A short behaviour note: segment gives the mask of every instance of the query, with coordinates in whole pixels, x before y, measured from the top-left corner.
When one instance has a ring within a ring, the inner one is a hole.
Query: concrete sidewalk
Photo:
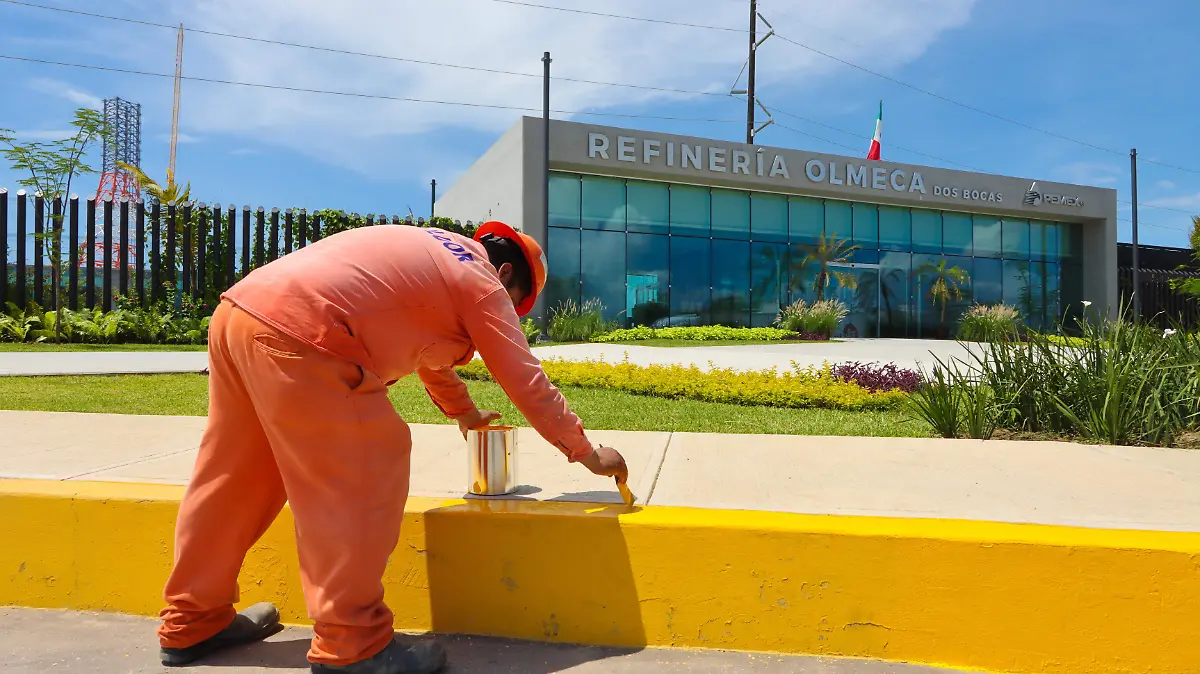
[[[1200,452],[1168,449],[1092,446],[1066,443],[877,438],[732,435],[590,431],[591,439],[621,449],[630,466],[632,487],[641,504],[800,513],[965,519],[985,521],[1071,525],[1097,528],[1200,532]],[[188,480],[205,421],[203,417],[167,417],[0,411],[0,477],[183,484]],[[529,429],[520,429],[519,478],[524,487],[509,499],[601,503],[620,503],[614,484],[566,462],[560,453]],[[467,471],[464,444],[454,425],[413,425],[412,495],[463,498]]]
[[[951,341],[895,339],[860,339],[826,343],[777,344],[738,346],[704,346],[701,342],[694,347],[670,348],[629,345],[588,344],[536,347],[533,352],[541,359],[556,358],[575,361],[592,360],[619,362],[627,357],[631,363],[644,366],[678,364],[707,370],[711,367],[740,370],[761,370],[774,368],[782,372],[790,370],[793,362],[803,367],[850,362],[889,362],[907,368],[933,365],[935,356],[942,360],[957,359],[972,363],[969,352],[984,348],[979,345],[966,345]],[[177,373],[198,372],[208,366],[207,354],[203,352],[58,352],[0,352],[0,376]]]
[[[729,652],[650,649],[636,651],[580,646],[564,646],[472,637],[439,637],[451,654],[445,674],[550,674],[561,671],[582,674],[639,674],[685,672],[696,674],[738,673],[743,674],[932,674],[954,670],[853,659],[837,659]],[[49,671],[97,674],[150,674],[164,671],[157,658],[157,646],[153,632],[155,621],[122,615],[0,608],[0,670],[8,674],[42,674]],[[291,628],[265,642],[223,653],[188,671],[239,674],[255,672],[309,672],[306,659],[311,630]]]

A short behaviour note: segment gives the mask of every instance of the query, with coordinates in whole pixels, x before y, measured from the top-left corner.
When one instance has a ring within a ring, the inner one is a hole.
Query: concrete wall
[[[522,170],[524,153],[521,123],[511,128],[444,193],[437,200],[435,206],[436,215],[464,221],[500,220],[515,227],[523,227],[524,209],[522,185],[525,181]]]

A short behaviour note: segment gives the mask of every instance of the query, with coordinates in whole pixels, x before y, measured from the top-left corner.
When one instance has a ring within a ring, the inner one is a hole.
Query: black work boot
[[[343,666],[312,664],[311,669],[312,674],[433,674],[443,669],[447,660],[446,652],[441,645],[433,641],[424,641],[410,646],[406,646],[394,640],[383,651],[369,659]]]
[[[186,648],[160,648],[161,661],[164,666],[171,667],[185,666],[226,648],[258,642],[276,634],[284,629],[280,622],[278,609],[272,603],[260,603],[239,612],[231,624],[213,637]]]

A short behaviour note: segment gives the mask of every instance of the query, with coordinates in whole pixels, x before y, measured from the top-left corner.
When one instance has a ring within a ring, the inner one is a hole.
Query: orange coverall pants
[[[303,591],[315,629],[309,661],[342,666],[368,658],[383,650],[393,637],[393,614],[385,604],[381,578],[398,538],[409,486],[411,442],[410,431],[388,400],[386,386],[375,376],[352,363],[317,350],[261,322],[225,301],[217,308],[210,325],[210,411],[194,471],[178,515],[174,568],[167,582],[159,636],[162,647],[185,648],[217,634],[233,620],[239,595],[237,578],[247,550],[263,535],[287,501],[293,511]]]

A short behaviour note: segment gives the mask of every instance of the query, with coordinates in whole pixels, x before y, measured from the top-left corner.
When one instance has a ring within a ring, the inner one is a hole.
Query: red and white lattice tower
[[[139,104],[117,98],[111,98],[103,100],[103,111],[110,133],[103,146],[103,169],[96,196],[97,203],[110,196],[116,203],[124,196],[132,202],[139,198],[140,187],[136,178],[118,166],[119,161],[140,168],[141,146],[141,109]]]

